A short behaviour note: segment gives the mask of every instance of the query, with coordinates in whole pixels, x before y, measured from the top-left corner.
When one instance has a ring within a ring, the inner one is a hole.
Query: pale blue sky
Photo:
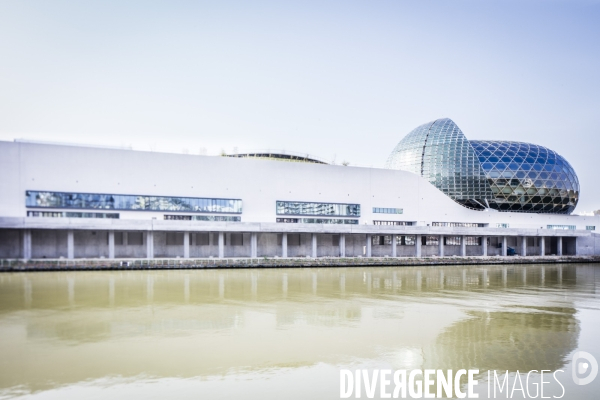
[[[451,117],[469,138],[530,141],[556,150],[574,165],[583,188],[577,212],[600,209],[599,155],[600,145],[600,1],[519,0],[479,1],[275,1],[271,2],[225,1],[0,1],[0,141],[21,138],[114,145],[131,144],[137,149],[199,152],[204,147],[212,155],[223,149],[285,149],[363,165],[382,166],[395,144],[414,127],[439,117]]]

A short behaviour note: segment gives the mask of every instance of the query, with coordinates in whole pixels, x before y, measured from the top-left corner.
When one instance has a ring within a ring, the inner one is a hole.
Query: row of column
[[[30,259],[32,255],[32,251],[31,230],[23,230],[23,254],[25,259]],[[146,250],[147,258],[153,258],[154,254],[154,238],[153,231],[146,231]],[[70,229],[67,233],[67,258],[74,259],[74,231]],[[112,259],[115,258],[115,240],[114,231],[108,231],[108,258]],[[183,258],[190,258],[190,232],[183,232]],[[251,233],[250,252],[250,258],[257,258],[257,233]],[[218,258],[224,258],[224,232],[218,232]],[[415,257],[422,257],[422,235],[416,235],[415,240]],[[311,234],[311,258],[317,258],[317,233]],[[340,235],[339,248],[340,257],[346,257],[345,245],[346,243],[346,235]],[[372,257],[372,237],[381,235],[367,235],[366,246],[366,257]],[[287,233],[282,233],[282,258],[288,257]],[[487,257],[488,253],[487,236],[482,236],[482,255]],[[444,236],[440,234],[438,255],[444,258]],[[539,256],[545,256],[545,242],[544,237],[540,237],[539,244]],[[521,256],[526,256],[527,252],[526,237],[521,237]],[[507,236],[502,236],[502,256],[507,256]],[[465,236],[461,236],[461,256],[466,256],[466,247]],[[557,255],[562,256],[562,237],[557,237]],[[391,252],[391,257],[397,257],[397,244],[392,239]]]

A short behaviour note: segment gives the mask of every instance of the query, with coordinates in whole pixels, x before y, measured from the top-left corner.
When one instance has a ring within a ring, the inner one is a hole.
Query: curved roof
[[[227,154],[226,157],[249,158],[263,159],[280,161],[297,162],[311,163],[322,164],[328,164],[328,163],[317,159],[308,155],[302,155],[286,153],[266,152],[255,152],[251,153],[247,153]]]
[[[445,118],[426,123],[416,128],[400,141],[387,159],[386,168],[405,170],[422,176],[448,196],[463,206],[480,210],[487,208],[505,211],[570,214],[575,209],[579,194],[579,181],[573,168],[564,158],[555,152],[542,146],[527,143],[502,141],[469,141],[457,125],[451,119]]]

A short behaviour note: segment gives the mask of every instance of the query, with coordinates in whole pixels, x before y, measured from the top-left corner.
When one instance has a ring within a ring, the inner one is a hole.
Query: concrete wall
[[[146,257],[146,241],[147,239],[145,234],[143,235],[142,244],[130,244],[128,238],[129,232],[124,231],[126,232],[122,232],[124,236],[124,244],[115,244],[115,258],[142,258]]]
[[[288,256],[293,257],[299,257],[306,256],[311,254],[311,234],[294,234],[295,236],[293,242],[293,244],[289,234],[288,237]],[[281,253],[277,254],[281,256]]]
[[[61,230],[32,230],[32,258],[54,258],[67,257],[67,231]]]
[[[74,231],[74,254],[75,258],[89,258],[108,257],[108,232],[104,231]]]
[[[0,229],[0,258],[19,258],[23,257],[23,252],[22,231],[15,229]]]

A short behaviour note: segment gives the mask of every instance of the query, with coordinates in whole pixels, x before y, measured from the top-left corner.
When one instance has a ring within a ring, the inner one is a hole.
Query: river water
[[[547,374],[544,396],[562,396],[566,399],[592,399],[600,397],[600,376],[586,386],[575,385],[572,376],[572,355],[577,351],[586,351],[600,361],[600,265],[525,266],[379,267],[170,271],[0,273],[0,398],[71,399],[164,399],[340,399],[340,370],[479,369],[477,391],[482,399],[488,397],[487,371],[509,372],[508,385],[513,385],[518,370],[521,374],[534,370],[558,371],[556,380]],[[539,371],[530,375],[530,382],[541,382]],[[519,390],[511,398],[524,398]]]

